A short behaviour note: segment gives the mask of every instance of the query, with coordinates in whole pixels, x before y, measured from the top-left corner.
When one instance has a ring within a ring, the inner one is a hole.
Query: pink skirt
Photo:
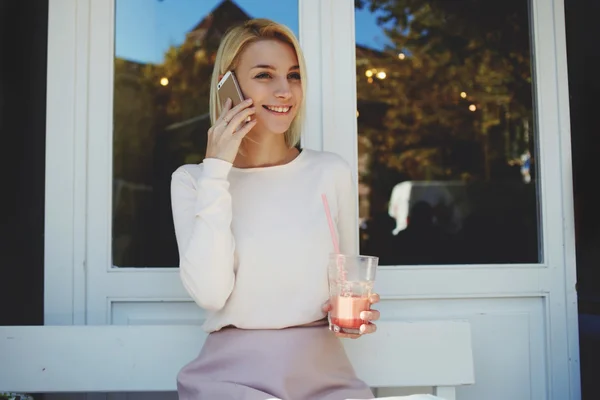
[[[177,376],[178,395],[180,400],[202,400],[207,399],[230,400],[264,400],[268,399],[299,400],[324,400],[373,399],[374,397],[369,387],[357,378],[343,347],[339,339],[324,326],[315,327],[296,327],[279,330],[257,330],[225,329],[209,335],[198,357],[183,368]]]

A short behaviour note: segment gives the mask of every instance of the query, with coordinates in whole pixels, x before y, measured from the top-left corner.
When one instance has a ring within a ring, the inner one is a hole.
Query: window
[[[450,1],[358,0],[356,4],[356,57],[359,187],[361,231],[361,253],[381,256],[381,265],[537,263],[541,261],[538,208],[536,154],[529,13],[527,1],[456,0]]]
[[[114,80],[113,147],[113,192],[112,249],[113,265],[121,267],[173,267],[178,265],[178,256],[172,221],[170,202],[170,174],[181,164],[202,162],[206,149],[206,133],[210,126],[209,105],[210,76],[220,39],[229,27],[255,17],[268,18],[287,25],[298,35],[298,0],[276,2],[248,0],[230,1],[116,0]]]

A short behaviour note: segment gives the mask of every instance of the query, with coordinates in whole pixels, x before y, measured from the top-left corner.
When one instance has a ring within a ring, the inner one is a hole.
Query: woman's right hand
[[[232,102],[231,99],[227,99],[219,117],[208,131],[208,138],[206,158],[217,158],[228,162],[233,163],[237,155],[242,140],[249,131],[257,124],[255,119],[245,122],[248,118],[255,113],[255,107],[251,107],[252,103],[252,99],[247,99],[232,109],[231,106]]]

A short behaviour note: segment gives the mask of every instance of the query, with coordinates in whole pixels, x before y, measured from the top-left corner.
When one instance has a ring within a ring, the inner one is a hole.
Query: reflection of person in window
[[[356,254],[355,232],[358,226],[355,221],[356,199],[350,167],[337,154],[297,149],[304,108],[305,79],[306,69],[298,42],[288,28],[266,20],[252,20],[226,33],[220,45],[211,84],[211,121],[206,158],[201,165],[184,165],[173,173],[171,194],[174,222],[180,257],[180,272],[183,284],[192,298],[209,313],[203,328],[210,333],[199,356],[181,370],[178,376],[179,399],[265,398],[312,399],[373,398],[368,386],[356,377],[337,334],[328,331],[326,318],[328,293],[327,268],[328,256],[333,250],[321,199],[322,192],[329,198],[343,253]],[[249,100],[232,109],[229,100],[221,107],[216,91],[216,84],[229,69],[235,72],[242,91]],[[364,334],[374,332],[378,311],[365,312]],[[372,303],[378,302],[378,295],[373,295]]]
[[[406,229],[398,233],[395,239],[395,248],[400,249],[395,253],[393,263],[395,264],[406,265],[441,264],[447,262],[448,254],[444,247],[444,242],[440,228],[435,222],[434,209],[427,201],[419,201],[412,207],[410,211]]]

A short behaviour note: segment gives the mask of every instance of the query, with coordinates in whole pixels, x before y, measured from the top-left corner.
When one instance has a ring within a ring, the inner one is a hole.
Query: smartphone
[[[222,106],[229,97],[232,101],[232,108],[241,103],[244,99],[244,97],[241,90],[234,73],[232,71],[228,71],[218,83],[217,85],[217,89],[219,100]]]

